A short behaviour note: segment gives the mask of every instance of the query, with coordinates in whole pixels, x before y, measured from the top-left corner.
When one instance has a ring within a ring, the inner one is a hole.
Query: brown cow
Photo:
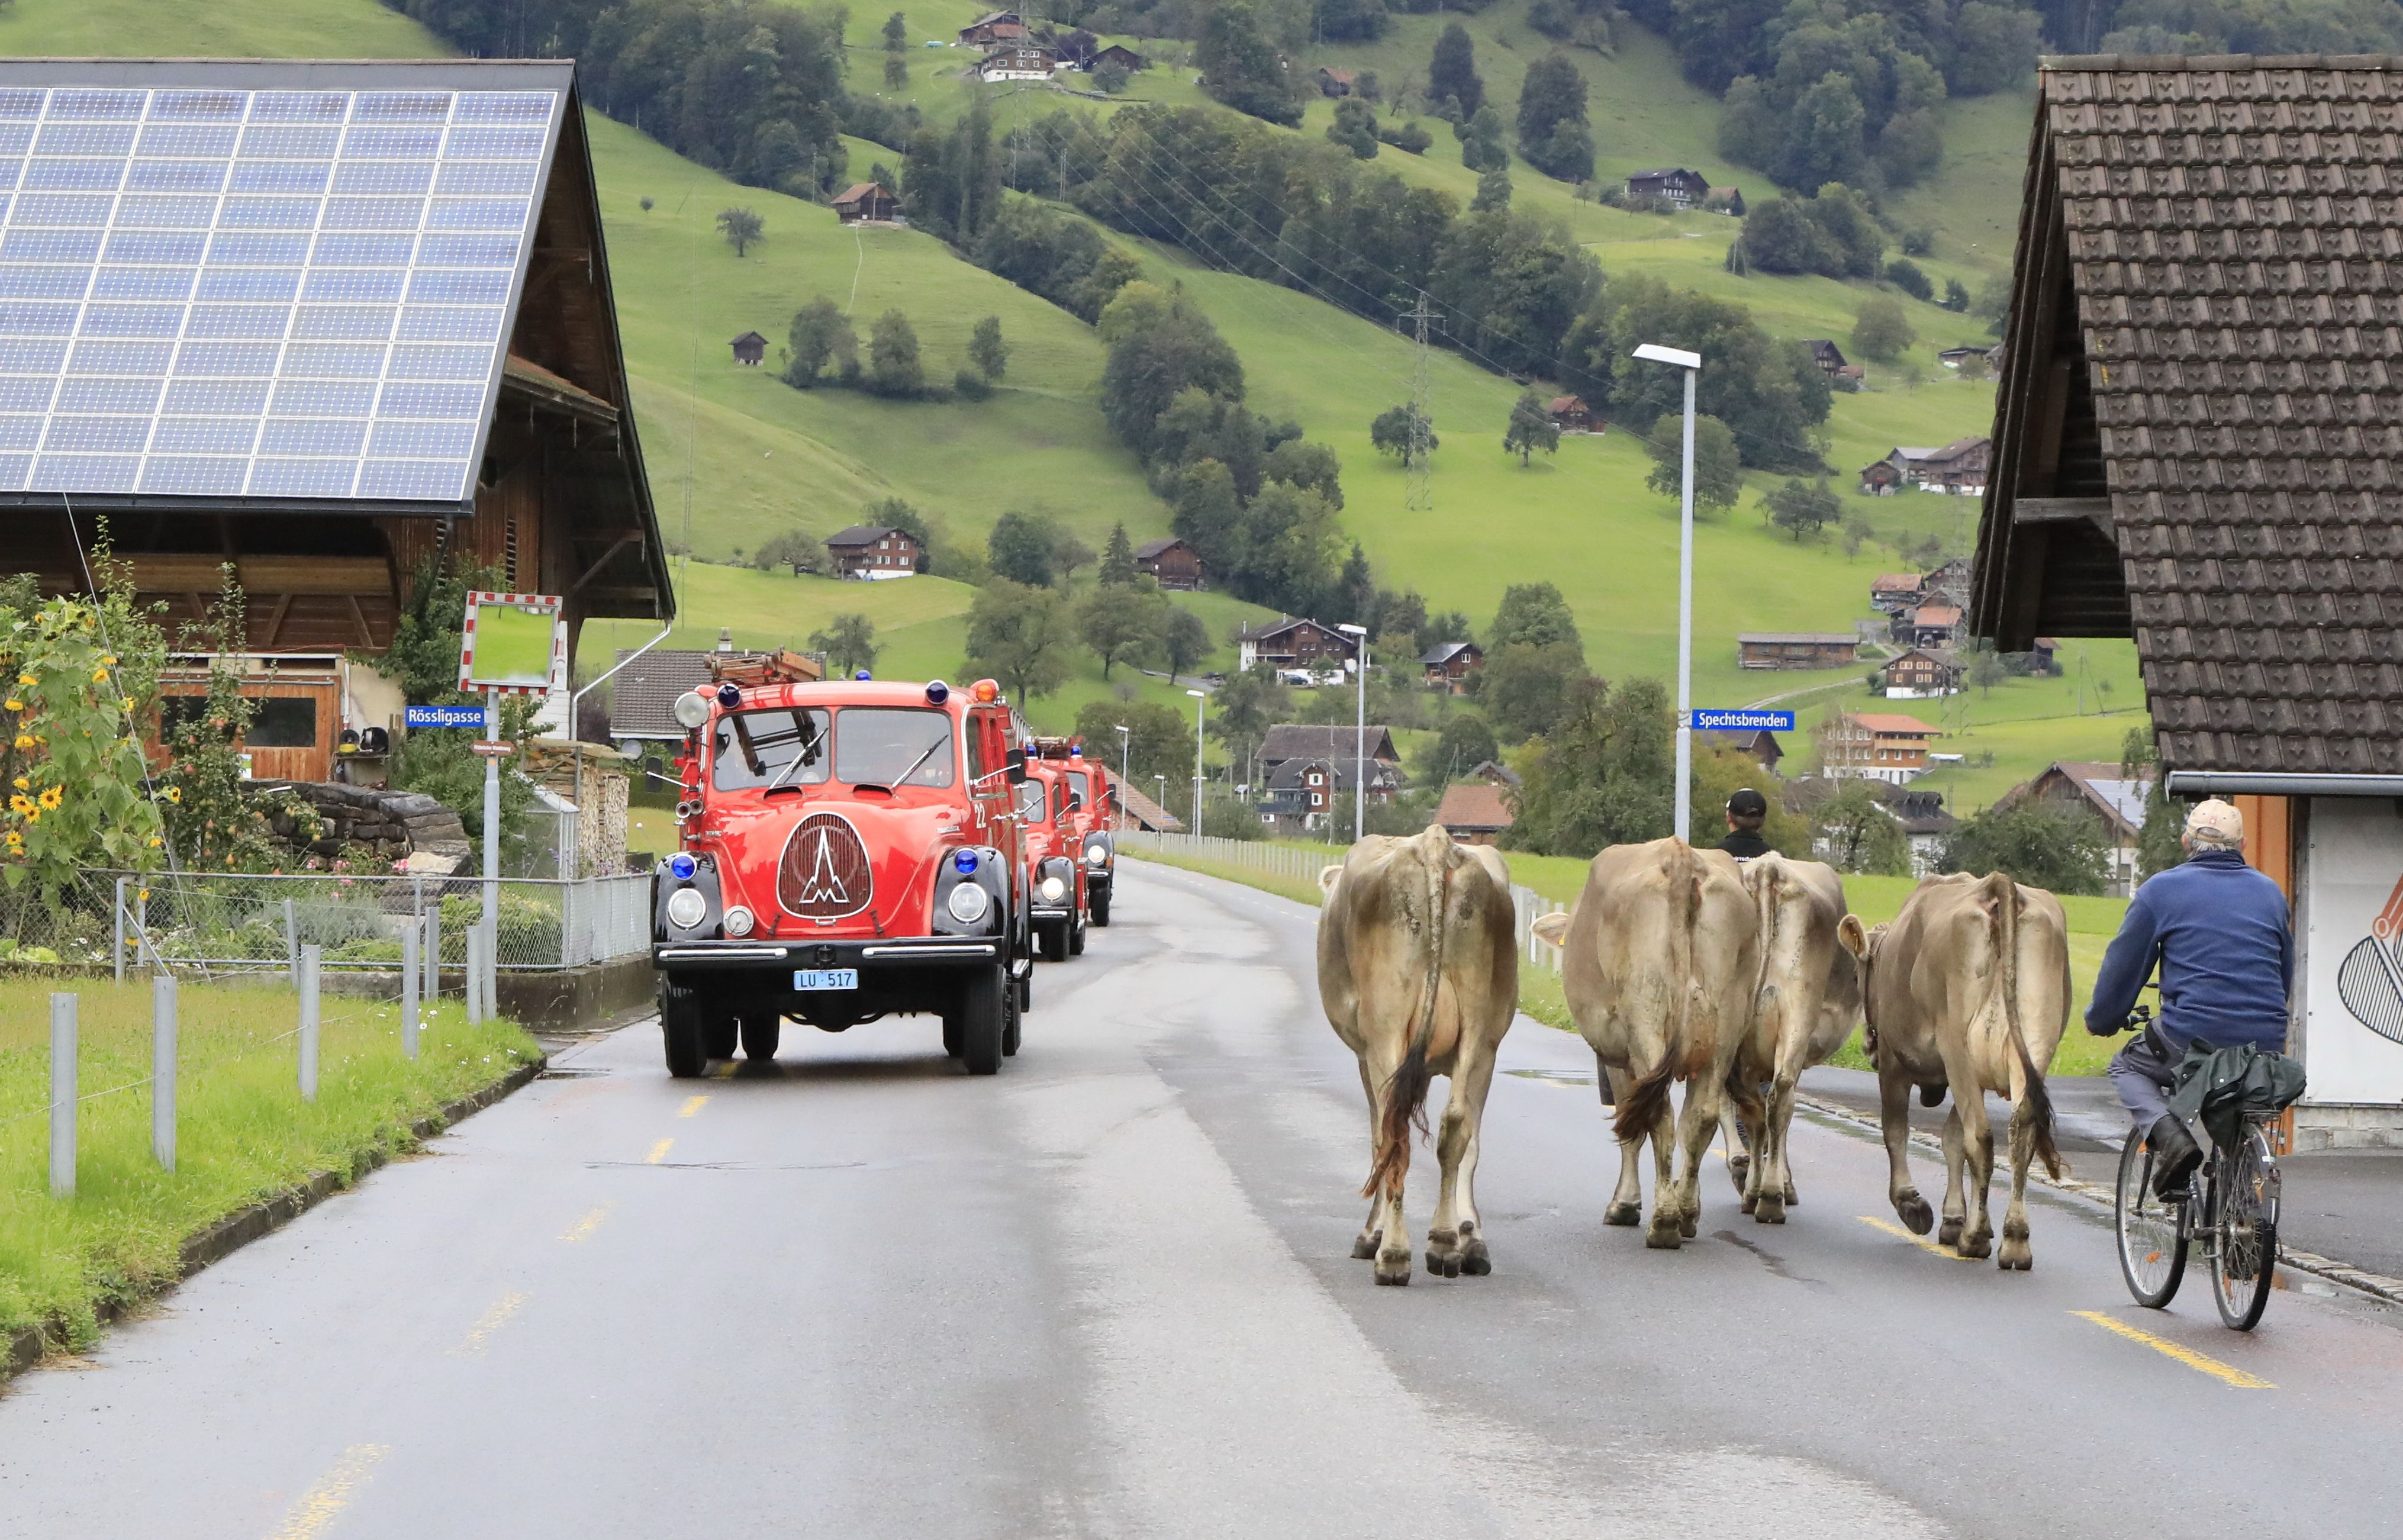
[[[1846,912],[1841,882],[1833,867],[1772,853],[1743,863],[1743,882],[1752,896],[1759,938],[1757,979],[1754,990],[1752,1029],[1738,1062],[1731,1096],[1745,1105],[1750,1151],[1731,1135],[1729,1167],[1743,1196],[1743,1208],[1761,1223],[1783,1224],[1786,1207],[1797,1200],[1787,1152],[1787,1140],[1801,1071],[1828,1059],[1849,1035],[1861,1009],[1859,974],[1854,953],[1865,934],[1857,918]],[[1751,1087],[1769,1086],[1765,1111],[1757,1111]]]
[[[1630,1226],[1641,1216],[1637,1158],[1646,1137],[1652,1141],[1656,1171],[1654,1209],[1646,1244],[1672,1250],[1696,1232],[1699,1216],[1698,1166],[1718,1127],[1722,1095],[1746,1035],[1757,970],[1757,920],[1734,858],[1673,839],[1612,847],[1596,855],[1573,910],[1538,919],[1535,934],[1563,948],[1563,987],[1570,1011],[1596,1056],[1620,1145],[1621,1171],[1604,1222]],[[1674,1125],[1675,1172],[1673,1179],[1672,1082],[1688,1082],[1681,1122]]]
[[[1943,1133],[1948,1181],[1939,1239],[1967,1257],[1987,1256],[1993,1242],[1987,1198],[1993,1169],[1993,1139],[1982,1097],[1991,1089],[2011,1101],[2012,1188],[1997,1265],[2021,1271],[2033,1266],[2023,1193],[2031,1158],[2040,1156],[2056,1177],[2065,1170],[2054,1141],[2052,1112],[2044,1079],[2066,1022],[2070,992],[2064,914],[2056,896],[1997,873],[1981,879],[1964,874],[1927,879],[1912,893],[1895,922],[1874,928],[1856,949],[1864,966],[1867,1021],[1880,1084],[1882,1131],[1890,1159],[1890,1197],[1899,1216],[1915,1234],[1929,1231],[1933,1215],[1910,1180],[1907,1157],[1909,1096],[1915,1086],[1933,1101],[1948,1090],[1953,1104]]]
[[[1373,1165],[1362,1192],[1373,1204],[1354,1248],[1354,1258],[1374,1258],[1378,1284],[1410,1283],[1410,1246],[1402,1202],[1412,1129],[1425,1132],[1424,1099],[1433,1075],[1447,1075],[1452,1083],[1438,1142],[1441,1188],[1428,1233],[1427,1270],[1449,1278],[1492,1270],[1473,1194],[1479,1125],[1498,1047],[1517,1011],[1518,959],[1507,867],[1491,848],[1460,846],[1438,825],[1412,839],[1368,836],[1320,874],[1325,901],[1318,934],[1318,978],[1325,1011],[1337,1034],[1357,1054],[1370,1117]]]

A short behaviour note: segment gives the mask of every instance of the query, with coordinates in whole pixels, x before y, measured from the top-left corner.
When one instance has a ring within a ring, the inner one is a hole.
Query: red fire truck
[[[1105,928],[1109,923],[1114,881],[1115,855],[1116,783],[1102,762],[1083,758],[1081,745],[1073,746],[1067,774],[1072,801],[1077,804],[1071,817],[1076,835],[1076,857],[1085,876],[1090,923]]]
[[[1085,869],[1078,858],[1081,802],[1071,783],[1071,741],[1060,738],[1032,738],[1027,741],[1029,779],[1019,790],[1019,805],[1031,894],[1031,921],[1041,955],[1046,961],[1060,962],[1084,951],[1089,916]]]
[[[1024,751],[1012,747],[1009,710],[991,679],[956,691],[942,684],[727,678],[678,699],[675,715],[688,730],[678,813],[681,845],[654,877],[654,948],[667,1067],[677,1077],[701,1075],[714,1057],[772,1057],[786,1016],[835,1033],[886,1016],[925,1012],[941,1018],[944,1047],[974,1075],[992,1075],[1017,1047],[1031,991],[1030,904],[1013,789],[1026,780]]]

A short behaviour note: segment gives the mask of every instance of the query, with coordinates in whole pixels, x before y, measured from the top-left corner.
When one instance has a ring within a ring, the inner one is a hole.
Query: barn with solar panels
[[[566,595],[570,645],[587,617],[666,617],[674,604],[634,430],[573,62],[449,61],[371,62],[0,60],[0,517],[7,520],[7,565],[35,570],[54,590],[84,587],[83,556],[102,524],[144,596],[167,604],[169,625],[199,617],[230,561],[245,591],[250,648],[260,655],[337,655],[385,648],[416,573],[437,557],[465,558],[511,590]],[[342,728],[386,724],[345,685],[317,724],[327,745]]]

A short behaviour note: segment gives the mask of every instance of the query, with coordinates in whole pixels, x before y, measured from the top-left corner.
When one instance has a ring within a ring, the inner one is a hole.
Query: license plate
[[[855,990],[858,986],[858,972],[853,968],[795,970],[793,989],[803,992]]]

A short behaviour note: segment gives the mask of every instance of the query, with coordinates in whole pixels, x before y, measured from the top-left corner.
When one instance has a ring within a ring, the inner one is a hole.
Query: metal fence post
[[[423,928],[419,920],[413,916],[410,923],[403,928],[401,972],[401,1036],[404,1057],[412,1061],[417,1058],[420,1020],[420,989],[421,976],[420,945]]]
[[[136,890],[133,913],[136,936],[136,962],[146,949],[153,968],[164,969],[166,964],[155,943],[149,936],[146,917],[147,889],[144,888]]]
[[[484,934],[480,924],[466,926],[464,936],[465,950],[465,990],[467,1019],[470,1026],[482,1022],[480,979]]]
[[[126,910],[127,878],[120,876],[115,881],[113,908],[113,955],[115,980],[121,985],[125,978]]]
[[[426,910],[422,918],[424,931],[424,975],[423,993],[429,1003],[438,1001],[440,994],[440,925],[438,906]]]
[[[319,1047],[319,968],[322,955],[319,945],[310,944],[299,949],[299,1086],[303,1102],[314,1103],[317,1095]]]
[[[288,967],[296,986],[299,982],[299,950],[297,933],[297,919],[294,900],[286,898],[283,900]]]
[[[173,1173],[176,1163],[177,985],[174,976],[162,970],[153,976],[152,1131],[154,1156],[162,1169]]]
[[[50,1186],[53,1197],[72,1197],[76,1191],[76,1103],[77,998],[74,993],[53,992],[50,997],[51,1047],[50,1161]]]

